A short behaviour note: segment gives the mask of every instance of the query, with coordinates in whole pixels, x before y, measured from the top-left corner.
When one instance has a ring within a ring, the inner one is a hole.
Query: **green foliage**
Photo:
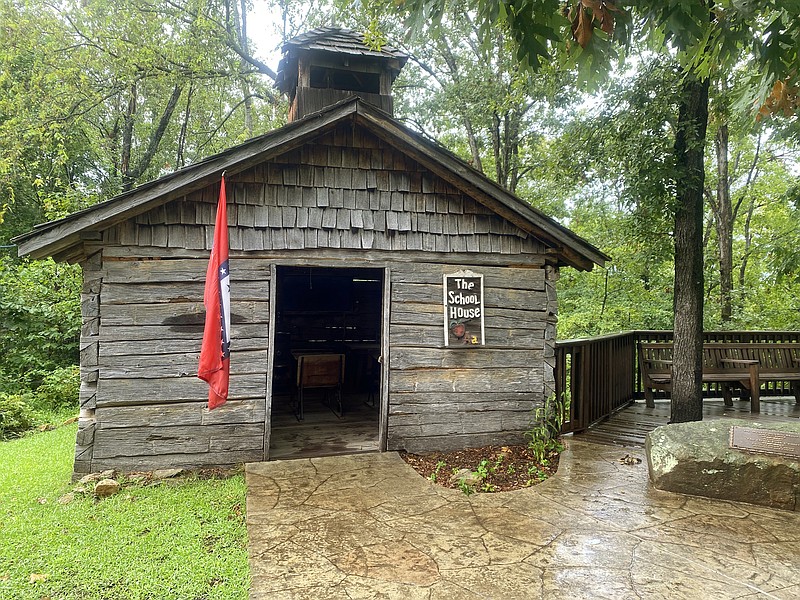
[[[462,477],[457,481],[457,485],[460,490],[467,496],[471,495],[476,491],[472,486],[468,484],[466,478]]]
[[[545,464],[553,453],[559,453],[564,449],[560,439],[561,431],[569,406],[569,400],[563,393],[559,399],[554,395],[546,399],[543,406],[536,409],[534,415],[534,421],[531,427],[525,434],[528,439],[528,445],[538,463]]]
[[[67,367],[59,368],[50,373],[45,374],[43,382],[35,390],[12,393],[0,391],[0,439],[20,436],[40,426],[54,427],[77,414],[80,379],[78,366],[73,365]]]
[[[58,368],[44,376],[43,383],[34,391],[34,407],[49,411],[56,411],[62,409],[77,409],[80,383],[80,371],[78,365],[71,365],[66,367]]]
[[[488,47],[499,33],[506,35],[513,41],[514,59],[525,69],[537,70],[551,63],[556,56],[575,69],[576,75],[583,81],[594,84],[607,72],[618,57],[619,47],[617,43],[628,39],[630,16],[626,11],[615,11],[602,16],[599,11],[595,16],[587,9],[589,19],[596,18],[598,22],[603,18],[608,22],[613,20],[616,26],[611,35],[597,28],[585,48],[571,42],[571,30],[574,26],[573,19],[578,14],[569,10],[569,4],[556,0],[509,0],[503,3],[484,1],[470,4],[469,8],[481,41]],[[404,11],[409,29],[416,32],[433,24],[433,32],[447,22],[448,10],[459,3],[446,0],[405,0],[396,4]]]
[[[30,406],[30,396],[21,394],[9,394],[0,392],[0,440],[11,437],[16,437],[33,428],[37,423],[36,416]]]
[[[673,285],[674,269],[672,229],[675,170],[672,149],[677,111],[671,91],[680,83],[674,65],[659,58],[639,66],[635,73],[616,79],[597,102],[597,109],[571,121],[552,147],[558,182],[572,207],[569,225],[576,232],[600,246],[613,260],[606,268],[583,273],[563,269],[558,285],[560,306],[558,332],[560,338],[584,337],[633,329],[672,329],[673,320]],[[720,320],[719,295],[720,279],[718,238],[714,223],[714,201],[717,186],[716,159],[711,143],[707,151],[705,265],[705,302],[704,321],[706,329],[793,329],[798,326],[793,280],[798,272],[795,249],[800,241],[790,186],[797,181],[794,147],[766,130],[754,127],[752,119],[730,120],[730,191],[735,213],[733,237],[733,317],[728,323]],[[711,132],[725,116],[724,98],[716,98]]]
[[[228,600],[247,598],[249,581],[244,514],[246,484],[241,474],[225,479],[201,479],[196,477],[146,486],[127,483],[119,494],[98,502],[89,494],[77,493],[72,501],[58,500],[73,488],[70,484],[76,425],[0,443],[0,504],[4,512],[0,524],[0,598],[59,598],[65,600],[133,600],[198,598]],[[31,583],[31,574],[43,575],[41,582]]]
[[[238,3],[193,1],[156,5],[144,0],[116,3],[99,0],[55,6],[41,0],[29,2],[3,2],[0,6],[4,42],[0,48],[0,212],[6,220],[0,227],[0,240],[5,241],[45,219],[55,219],[200,159],[267,130],[284,118],[272,115],[273,104],[278,104],[268,83],[254,73],[254,63],[243,59]]]
[[[431,482],[435,483],[437,480],[440,472],[442,468],[446,467],[446,462],[441,460],[437,462],[437,463],[434,471],[430,474],[429,478]]]
[[[0,439],[19,436],[32,430],[39,426],[57,426],[65,420],[77,415],[80,380],[78,366],[72,365],[52,371],[44,375],[43,382],[33,391],[25,391],[18,393],[9,393],[0,391]]]
[[[605,80],[618,58],[620,49],[626,49],[636,37],[645,39],[652,50],[658,52],[671,51],[685,70],[706,78],[721,68],[726,70],[745,61],[752,75],[746,98],[765,98],[775,80],[787,78],[792,83],[798,83],[800,55],[795,51],[800,45],[800,5],[796,2],[775,3],[770,1],[710,3],[698,0],[678,0],[671,2],[652,0],[625,5],[617,2],[612,10],[607,3],[563,2],[555,0],[508,0],[504,2],[481,0],[471,6],[484,43],[500,31],[513,39],[518,62],[524,67],[538,69],[553,57],[576,67],[581,79],[591,84]],[[430,22],[441,23],[452,0],[405,0],[397,4],[404,12],[410,30],[419,31]],[[580,21],[576,18],[581,11],[586,18]]]
[[[54,370],[76,364],[78,360],[78,344],[80,332],[80,268],[74,265],[58,264],[51,260],[39,261],[16,261],[0,256],[0,334],[7,344],[0,358],[0,391],[13,391],[36,388],[45,375]]]
[[[528,470],[528,475],[530,476],[529,485],[540,482],[541,482],[548,478],[548,474],[538,466],[532,463]]]

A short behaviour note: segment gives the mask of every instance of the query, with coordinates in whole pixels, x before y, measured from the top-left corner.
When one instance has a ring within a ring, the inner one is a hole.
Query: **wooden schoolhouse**
[[[273,458],[347,451],[406,449],[413,452],[521,442],[535,410],[554,390],[553,361],[557,314],[556,282],[561,266],[587,270],[609,259],[599,249],[496,184],[451,153],[393,118],[391,86],[408,57],[388,45],[375,51],[354,31],[323,27],[287,42],[279,71],[279,88],[290,97],[290,121],[287,125],[63,219],[41,225],[17,240],[21,255],[79,263],[83,267],[80,413],[74,471],[80,473],[116,468],[124,470],[230,465]],[[229,401],[213,411],[206,409],[207,385],[196,376],[204,319],[203,291],[223,170],[227,181],[231,292],[231,369]]]

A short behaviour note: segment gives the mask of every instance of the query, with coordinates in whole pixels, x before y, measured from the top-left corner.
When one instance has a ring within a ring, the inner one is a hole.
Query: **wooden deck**
[[[660,426],[668,423],[670,412],[670,400],[656,400],[655,408],[647,408],[643,399],[613,414],[610,418],[591,427],[585,432],[573,434],[578,439],[594,443],[632,447],[643,447],[646,433]],[[770,397],[761,397],[761,413],[757,414],[750,413],[750,402],[734,399],[734,407],[725,407],[722,399],[705,399],[703,409],[704,420],[732,418],[754,421],[762,423],[781,422],[791,419],[800,419],[800,406],[796,404],[794,398]]]

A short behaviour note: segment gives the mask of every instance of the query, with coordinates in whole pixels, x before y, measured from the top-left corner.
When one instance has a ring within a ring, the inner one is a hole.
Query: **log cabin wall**
[[[455,266],[429,263],[395,265],[392,269],[390,328],[389,420],[389,449],[404,449],[414,452],[452,449],[490,444],[522,443],[524,431],[529,428],[535,407],[541,405],[546,385],[553,377],[543,361],[546,348],[552,349],[547,320],[547,282],[543,268],[496,267],[468,264]],[[464,268],[484,274],[485,347],[445,348],[443,339],[442,276]]]
[[[270,264],[262,260],[230,260],[237,278],[232,307],[232,327],[237,343],[232,363],[230,400],[221,410],[204,410],[208,387],[196,375],[204,318],[203,296],[207,253],[197,253],[197,257],[168,258],[168,253],[158,259],[132,260],[104,256],[99,337],[99,380],[97,386],[92,472],[109,468],[142,469],[230,464],[263,459],[270,276]]]
[[[84,473],[91,471],[95,429],[96,394],[99,375],[99,360],[100,294],[100,287],[102,280],[102,260],[100,252],[95,252],[81,263],[83,276],[81,299],[82,324],[80,338],[80,356],[79,429],[77,434],[74,467],[75,472]]]
[[[269,426],[267,373],[270,317],[270,280],[276,264],[390,268],[388,449],[418,450],[517,441],[529,423],[532,410],[552,387],[552,351],[555,335],[554,270],[546,270],[544,244],[358,127],[346,122],[312,141],[272,160],[228,176],[228,209],[232,287],[231,399],[224,407],[210,412],[204,409],[208,386],[195,376],[203,325],[203,282],[212,239],[218,187],[213,185],[143,213],[104,231],[101,240],[84,243],[87,260],[84,319],[86,357],[82,356],[86,409],[82,418],[76,472],[113,468],[138,469],[178,466],[222,465],[262,459]],[[443,348],[442,274],[468,268],[485,274],[486,347],[466,350]]]

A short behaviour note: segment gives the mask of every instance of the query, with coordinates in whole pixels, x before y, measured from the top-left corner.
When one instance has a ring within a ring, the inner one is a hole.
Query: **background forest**
[[[467,2],[453,2],[438,25],[421,22],[414,37],[406,37],[402,19],[379,3],[223,0],[44,1],[0,0],[0,333],[4,342],[0,365],[0,434],[16,430],[10,419],[34,423],[39,412],[74,406],[80,326],[80,267],[18,258],[12,239],[37,224],[99,202],[285,123],[286,104],[272,86],[282,41],[320,25],[339,25],[366,32],[375,44],[389,40],[412,56],[395,86],[396,115],[410,127],[439,142],[518,195],[566,225],[613,257],[607,268],[582,274],[566,268],[561,276],[559,338],[581,337],[630,329],[671,329],[673,317],[673,239],[676,168],[673,150],[682,72],[667,44],[640,43],[603,78],[594,77],[587,63],[552,61],[535,72],[520,67],[513,46],[500,29],[485,37]],[[752,91],[760,75],[742,67],[711,73],[705,185],[705,329],[796,329],[800,304],[800,179],[797,117],[779,110],[778,91],[796,105],[796,89],[772,90],[773,110],[758,111]]]

